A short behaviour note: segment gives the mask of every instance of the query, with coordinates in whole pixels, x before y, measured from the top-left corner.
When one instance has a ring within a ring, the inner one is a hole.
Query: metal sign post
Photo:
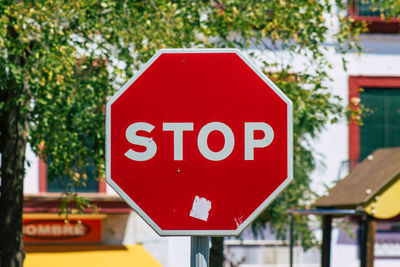
[[[191,267],[209,267],[209,237],[207,236],[191,236]]]

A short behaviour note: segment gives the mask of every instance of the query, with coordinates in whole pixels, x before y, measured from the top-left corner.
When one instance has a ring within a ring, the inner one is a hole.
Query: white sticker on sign
[[[192,209],[190,213],[190,216],[204,221],[207,221],[211,207],[211,201],[210,201],[205,198],[201,198],[203,197],[196,196],[193,203]]]

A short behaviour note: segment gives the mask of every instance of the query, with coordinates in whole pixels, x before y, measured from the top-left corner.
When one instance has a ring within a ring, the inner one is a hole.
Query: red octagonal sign
[[[292,102],[237,49],[169,49],[158,51],[143,68],[118,91],[107,104],[106,132],[106,178],[109,185],[160,235],[237,235],[264,209],[292,179]]]

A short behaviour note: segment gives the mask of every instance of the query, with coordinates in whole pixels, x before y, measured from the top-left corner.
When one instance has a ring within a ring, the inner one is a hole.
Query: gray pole
[[[293,256],[294,238],[293,234],[294,228],[294,221],[293,214],[290,214],[290,228],[289,232],[290,236],[290,240],[289,261],[289,266],[292,267],[293,267]]]
[[[209,267],[209,237],[207,236],[191,236],[191,267]]]

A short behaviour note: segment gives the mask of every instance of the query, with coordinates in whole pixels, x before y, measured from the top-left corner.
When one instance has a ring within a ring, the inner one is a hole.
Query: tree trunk
[[[211,241],[212,245],[210,249],[210,267],[223,267],[224,262],[223,247],[223,237],[211,237]]]
[[[25,160],[25,152],[27,141],[27,116],[21,114],[20,106],[16,106],[4,111],[2,115],[1,129],[1,151],[2,155],[1,160],[0,214],[0,267],[22,267],[25,254],[23,249],[22,232],[23,187],[23,181],[25,174],[24,166]]]
[[[0,112],[0,151],[2,155],[0,173],[1,177],[0,192],[0,267],[22,267],[25,256],[23,247],[22,232],[23,194],[23,184],[25,173],[25,152],[27,143],[28,131],[28,116],[32,95],[28,84],[28,76],[24,73],[23,68],[26,62],[26,58],[31,54],[30,48],[21,54],[8,54],[8,58],[16,66],[20,67],[19,73],[25,80],[21,83],[15,74],[2,69],[1,71],[6,71],[7,75],[7,89],[0,91],[0,100],[5,104]],[[17,41],[19,37],[17,32],[14,27],[15,19],[11,18],[7,28],[7,38],[12,41]]]

